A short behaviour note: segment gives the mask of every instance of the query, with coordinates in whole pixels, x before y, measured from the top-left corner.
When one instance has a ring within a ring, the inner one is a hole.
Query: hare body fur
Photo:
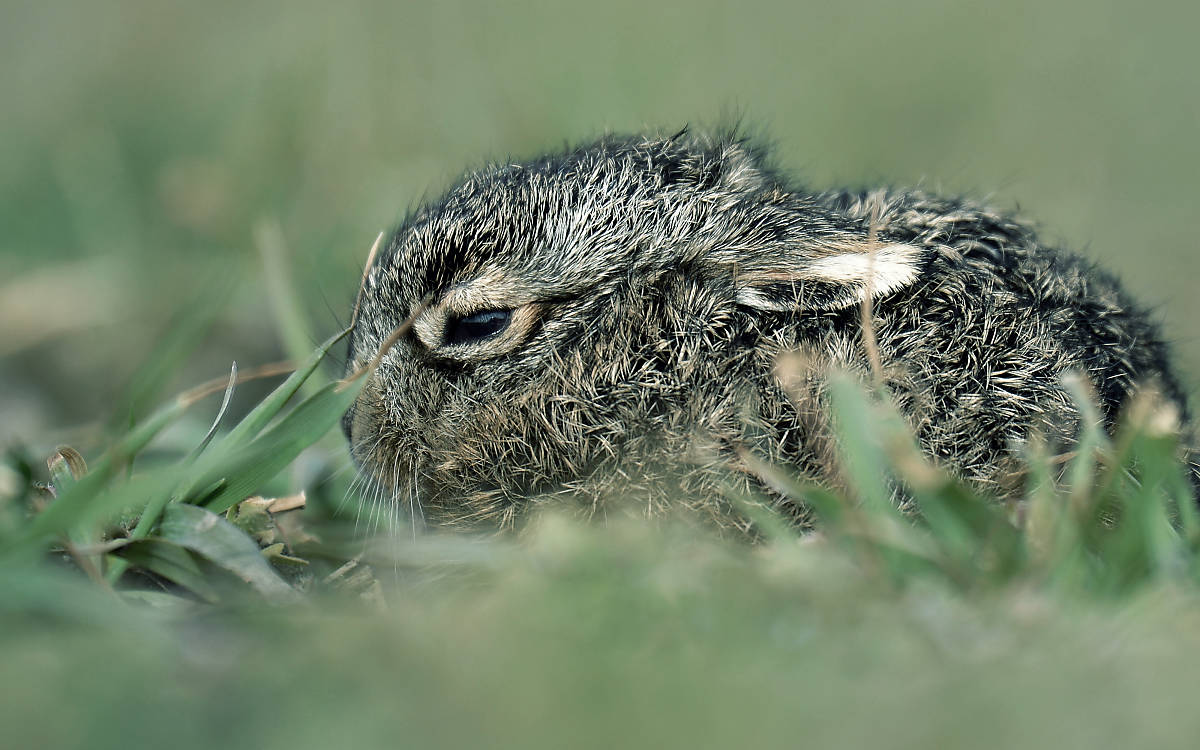
[[[1066,372],[1084,373],[1095,390],[1108,428],[1139,384],[1153,381],[1187,420],[1183,396],[1158,330],[1110,276],[1076,256],[1044,246],[1028,226],[979,204],[912,191],[806,193],[771,168],[765,151],[730,134],[708,137],[684,134],[673,137],[613,137],[521,164],[499,165],[472,172],[440,199],[416,211],[392,236],[365,277],[350,348],[351,369],[369,361],[394,329],[413,316],[412,330],[389,350],[343,422],[355,460],[381,491],[439,525],[508,527],[532,504],[563,499],[590,513],[607,511],[615,497],[632,497],[648,514],[683,505],[728,525],[747,526],[718,488],[759,485],[737,458],[741,448],[830,484],[839,484],[825,382],[832,370],[871,373],[861,318],[863,296],[872,295],[873,324],[884,383],[926,452],[958,475],[998,495],[1010,490],[1022,442],[1035,435],[1067,450],[1075,438],[1080,417],[1061,380]],[[772,495],[798,523],[806,523],[805,509]],[[782,354],[804,363],[800,371],[780,372]]]

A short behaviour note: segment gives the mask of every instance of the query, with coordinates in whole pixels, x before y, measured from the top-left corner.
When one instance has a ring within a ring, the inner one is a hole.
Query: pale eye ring
[[[512,317],[512,310],[485,310],[462,316],[453,316],[447,319],[444,339],[446,344],[465,344],[474,343],[497,335],[505,330],[510,324]]]

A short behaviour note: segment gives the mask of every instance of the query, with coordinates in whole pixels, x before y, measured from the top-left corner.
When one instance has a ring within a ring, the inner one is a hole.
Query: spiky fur
[[[999,494],[1010,488],[1020,444],[1035,433],[1055,446],[1071,446],[1079,417],[1060,379],[1069,370],[1084,373],[1096,390],[1109,427],[1138,384],[1152,380],[1187,415],[1158,330],[1110,277],[1079,258],[1041,245],[1029,227],[978,204],[908,191],[806,193],[769,167],[766,152],[730,134],[708,138],[684,133],[673,137],[612,137],[523,164],[493,166],[471,173],[439,200],[420,209],[397,230],[366,276],[351,346],[351,368],[369,361],[392,330],[417,311],[415,329],[390,350],[344,422],[355,459],[384,490],[441,524],[511,526],[529,504],[564,497],[590,512],[606,509],[616,496],[633,497],[650,513],[683,503],[726,524],[746,525],[715,488],[757,482],[736,458],[738,446],[837,485],[824,376],[833,368],[869,373],[859,301],[873,294],[874,327],[885,382],[927,453],[963,477]],[[450,347],[442,339],[448,318],[484,309],[516,310],[512,326],[492,340]],[[807,366],[782,383],[775,367],[780,355],[799,351]],[[776,498],[801,524],[806,511]]]

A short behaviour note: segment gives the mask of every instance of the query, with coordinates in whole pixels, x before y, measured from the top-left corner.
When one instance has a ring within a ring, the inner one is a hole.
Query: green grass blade
[[[114,553],[127,563],[154,573],[183,587],[207,602],[214,603],[219,599],[216,589],[205,577],[203,571],[190,551],[177,543],[163,539],[154,538],[134,541]]]
[[[1072,373],[1063,378],[1063,384],[1071,394],[1079,414],[1080,426],[1075,449],[1076,454],[1068,468],[1071,508],[1077,518],[1084,518],[1088,508],[1094,501],[1094,488],[1097,472],[1097,452],[1108,447],[1103,425],[1103,420],[1095,401],[1095,396],[1088,381],[1080,375]]]
[[[75,527],[101,521],[127,507],[120,490],[115,494],[104,492],[115,473],[138,453],[163,429],[180,417],[192,402],[179,398],[159,410],[124,437],[104,456],[93,464],[89,472],[73,484],[32,521],[18,537],[11,552],[18,555],[37,554],[49,541]]]
[[[303,305],[297,292],[291,268],[290,257],[283,229],[275,218],[259,220],[254,229],[254,237],[263,265],[263,278],[268,300],[287,355],[294,361],[301,361],[311,350],[315,340]],[[321,383],[311,383],[304,384],[305,392],[311,395]]]
[[[259,444],[256,438],[260,432],[281,410],[339,340],[349,333],[347,329],[328,339],[295,371],[228,434],[200,457],[184,459],[184,480],[178,480],[180,467],[173,467],[175,479],[172,489],[151,495],[131,535],[131,539],[143,539],[149,534],[171,499],[195,499],[197,489],[221,486],[219,493],[207,501],[210,508],[215,503],[222,510],[237,502],[280,471],[304,449],[323,436],[349,407],[361,386],[361,379],[340,392],[335,384],[330,384],[295,409],[268,433],[274,436],[268,443]],[[127,564],[119,559],[108,571],[109,582],[115,582],[125,570]]]
[[[262,555],[257,544],[244,532],[214,513],[192,505],[177,503],[168,507],[164,512],[160,528],[160,535],[163,539],[193,551],[238,577],[267,599],[275,601],[291,601],[298,595],[272,568]]]
[[[238,368],[236,361],[231,364],[231,373],[216,415],[209,429],[199,443],[188,455],[185,461],[191,461],[204,452],[216,434],[227,410],[237,381]]]
[[[328,339],[310,358],[219,442],[188,467],[183,481],[176,480],[173,490],[151,496],[131,535],[133,539],[144,539],[158,521],[160,515],[172,499],[196,500],[197,489],[219,486],[218,494],[206,499],[206,506],[219,512],[239,502],[286,467],[303,450],[318,440],[333,427],[353,402],[363,381],[359,380],[340,391],[338,384],[330,384],[298,406],[265,434],[254,437],[282,408],[326,355],[331,347],[348,332],[344,331]],[[125,563],[120,561],[109,570],[109,580],[115,582],[125,570]]]
[[[878,430],[878,422],[870,401],[859,384],[846,374],[838,373],[830,378],[830,388],[835,424],[837,431],[844,478],[858,494],[865,508],[874,513],[893,515],[894,507],[890,501],[891,493],[888,487],[885,468],[888,464]]]
[[[247,444],[256,437],[281,410],[312,374],[328,354],[332,347],[349,334],[350,329],[345,329],[326,340],[279,386],[265,399],[247,414],[220,442],[226,446],[235,447]]]
[[[353,402],[363,381],[361,379],[342,390],[336,383],[328,384],[285,416],[282,420],[245,447],[229,446],[225,451],[212,454],[224,460],[221,465],[214,467],[217,473],[209,473],[193,482],[195,487],[207,487],[222,477],[227,482],[216,495],[205,502],[206,507],[215,512],[222,512],[248,496],[290,464],[303,450],[320,439],[334,427]]]

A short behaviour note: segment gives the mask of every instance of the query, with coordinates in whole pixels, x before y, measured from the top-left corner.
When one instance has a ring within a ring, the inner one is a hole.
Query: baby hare
[[[368,363],[397,327],[412,323],[385,355],[343,423],[355,460],[381,493],[440,526],[511,527],[530,505],[558,500],[600,514],[625,498],[650,514],[672,507],[689,507],[725,525],[749,526],[721,491],[731,485],[762,490],[799,524],[807,523],[806,509],[760,485],[740,458],[746,452],[832,485],[838,483],[825,377],[831,370],[851,371],[883,383],[929,457],[966,480],[997,495],[1013,489],[1023,442],[1035,435],[1057,449],[1070,450],[1080,418],[1061,376],[1076,371],[1090,380],[1108,428],[1138,385],[1153,381],[1186,423],[1186,403],[1158,329],[1108,275],[1079,258],[1042,245],[1027,226],[978,204],[911,191],[807,193],[770,167],[765,151],[731,134],[708,137],[684,133],[671,137],[613,137],[520,164],[496,165],[468,174],[443,197],[417,210],[388,240],[366,273],[350,348],[350,369]],[[871,296],[872,335],[865,338],[861,304]],[[781,377],[781,355],[804,364]]]

